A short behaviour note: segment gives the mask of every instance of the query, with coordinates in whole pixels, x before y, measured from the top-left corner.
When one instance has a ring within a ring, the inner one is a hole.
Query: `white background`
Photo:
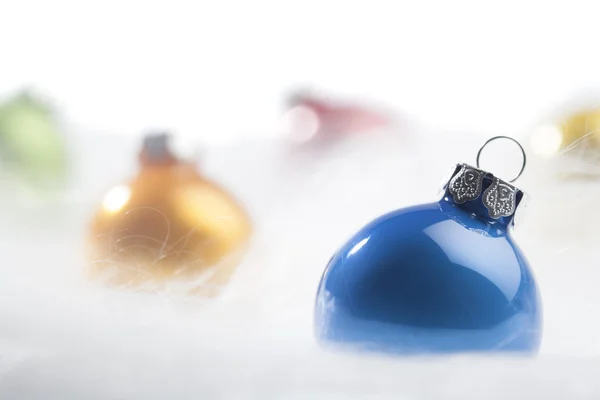
[[[113,398],[295,398],[344,396],[393,395],[475,398],[592,398],[600,392],[593,373],[599,370],[600,338],[597,256],[597,182],[557,181],[546,169],[554,163],[532,157],[526,175],[518,184],[532,194],[529,216],[516,234],[537,275],[544,298],[545,328],[541,357],[533,360],[444,360],[433,364],[326,356],[315,348],[312,336],[312,301],[321,270],[333,251],[357,228],[386,210],[435,199],[437,184],[454,162],[471,161],[481,141],[493,134],[513,135],[526,141],[533,126],[554,115],[577,94],[600,88],[598,8],[593,2],[541,2],[257,1],[235,2],[67,1],[3,1],[0,10],[0,96],[27,85],[53,99],[69,129],[78,164],[74,199],[67,205],[35,207],[22,204],[3,210],[0,247],[0,393],[2,398]],[[207,148],[202,171],[231,188],[247,205],[257,225],[253,246],[226,296],[218,302],[200,303],[169,294],[152,297],[103,290],[80,280],[82,233],[104,190],[135,172],[136,142],[144,128],[167,127]],[[328,153],[290,161],[280,147],[277,128],[286,92],[304,84],[344,98],[368,100],[391,108],[416,125],[373,138],[349,140]]]

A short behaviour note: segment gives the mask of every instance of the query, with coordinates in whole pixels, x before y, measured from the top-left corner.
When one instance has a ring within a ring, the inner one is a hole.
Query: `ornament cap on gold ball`
[[[128,286],[151,290],[176,287],[185,291],[211,295],[219,293],[241,260],[251,233],[251,223],[243,208],[229,193],[201,175],[192,161],[179,156],[173,149],[171,135],[166,133],[153,133],[145,136],[138,157],[140,169],[136,177],[127,184],[114,187],[106,194],[102,206],[93,221],[90,237],[90,252],[92,276],[114,286]]]
[[[171,166],[179,163],[181,161],[174,153],[169,145],[172,138],[172,136],[167,133],[155,133],[153,134],[147,134],[143,140],[143,144],[138,157],[139,162],[142,167],[160,165]]]

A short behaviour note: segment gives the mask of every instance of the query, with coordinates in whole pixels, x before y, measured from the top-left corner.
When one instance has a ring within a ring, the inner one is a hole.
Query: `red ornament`
[[[295,93],[290,98],[290,106],[284,118],[285,132],[291,140],[302,142],[312,141],[316,139],[325,140],[335,140],[350,134],[359,133],[392,127],[393,122],[388,114],[357,103],[344,103],[305,93]]]

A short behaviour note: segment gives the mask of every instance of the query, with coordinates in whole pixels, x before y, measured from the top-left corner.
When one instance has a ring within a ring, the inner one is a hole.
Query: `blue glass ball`
[[[541,306],[535,280],[527,261],[511,235],[511,218],[492,219],[484,211],[480,201],[457,205],[447,192],[439,202],[401,209],[378,218],[356,233],[332,258],[326,268],[318,289],[315,316],[317,338],[324,342],[355,346],[362,349],[404,354],[507,351],[522,352],[536,352],[541,342]]]

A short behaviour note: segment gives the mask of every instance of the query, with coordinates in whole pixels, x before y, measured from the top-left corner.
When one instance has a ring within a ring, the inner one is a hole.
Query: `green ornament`
[[[46,188],[62,181],[66,178],[67,168],[67,153],[65,141],[58,122],[50,108],[44,103],[29,93],[23,92],[0,105],[0,165],[35,188]]]

